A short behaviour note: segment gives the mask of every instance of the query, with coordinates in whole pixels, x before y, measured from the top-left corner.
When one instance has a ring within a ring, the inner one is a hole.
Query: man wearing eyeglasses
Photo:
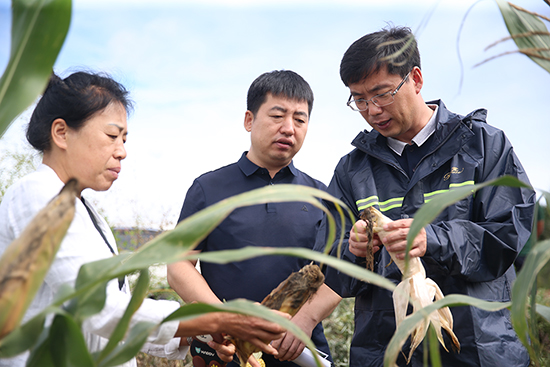
[[[405,257],[406,238],[416,211],[430,198],[454,188],[485,182],[503,175],[512,175],[527,183],[528,177],[504,133],[486,123],[486,110],[480,109],[463,116],[449,111],[441,100],[425,103],[420,93],[424,82],[420,64],[420,57],[414,36],[408,28],[392,27],[364,36],[352,44],[343,56],[340,68],[341,78],[350,91],[348,106],[362,115],[373,130],[360,132],[351,144],[356,148],[341,159],[329,186],[329,192],[346,203],[353,210],[357,221],[349,224],[343,229],[348,235],[340,253],[335,245],[332,253],[364,267],[367,248],[366,222],[357,219],[363,209],[373,206],[394,221],[388,229],[390,233],[383,238],[374,238],[374,272],[398,284],[402,275],[395,263],[391,263],[389,251],[401,259]],[[426,270],[426,275],[437,283],[445,295],[458,293],[490,301],[510,301],[510,290],[515,277],[513,262],[529,237],[534,209],[534,194],[532,190],[500,186],[485,188],[443,210],[432,223],[423,229],[414,241],[410,256],[420,258]],[[529,356],[512,328],[508,309],[488,312],[472,307],[453,307],[454,331],[461,345],[461,352],[453,352],[448,337],[444,336],[449,353],[441,347],[440,354],[444,366],[529,366]],[[350,366],[382,366],[386,347],[396,329],[392,292],[354,279],[329,267],[326,273],[326,284],[343,297],[355,297],[355,328],[350,354]],[[409,366],[423,366],[424,351],[422,344],[413,354]],[[401,367],[407,364],[402,354],[397,361]],[[410,345],[408,341],[402,349],[407,356]]]

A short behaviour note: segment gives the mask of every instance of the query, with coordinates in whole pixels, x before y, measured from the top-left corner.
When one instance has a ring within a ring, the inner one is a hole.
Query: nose
[[[374,116],[381,114],[383,109],[382,108],[375,105],[373,104],[375,103],[370,102],[367,107],[367,111],[363,111],[369,115]]]
[[[282,134],[288,135],[290,136],[294,134],[294,123],[293,118],[292,116],[288,116],[283,119],[283,120],[281,124],[280,130]]]
[[[126,158],[127,154],[124,144],[124,142],[120,141],[117,145],[115,150],[114,153],[114,157],[117,159],[122,160]]]

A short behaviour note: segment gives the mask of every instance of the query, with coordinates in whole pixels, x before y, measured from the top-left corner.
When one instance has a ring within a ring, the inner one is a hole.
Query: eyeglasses
[[[363,111],[367,110],[369,102],[378,107],[384,107],[393,103],[395,95],[406,81],[410,74],[410,71],[403,79],[400,83],[395,90],[387,92],[382,94],[377,95],[368,100],[363,99],[359,99],[355,100],[351,94],[347,104],[353,111]]]

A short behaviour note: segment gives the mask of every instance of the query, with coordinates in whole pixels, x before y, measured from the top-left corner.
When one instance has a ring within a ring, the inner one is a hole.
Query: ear
[[[410,77],[414,84],[414,87],[417,94],[419,94],[423,86],[423,78],[421,69],[419,67],[415,66],[411,72],[411,73]]]
[[[248,109],[245,113],[244,124],[246,131],[250,132],[252,129],[252,124],[254,120],[254,114],[249,110]]]
[[[64,150],[67,149],[67,140],[68,136],[69,128],[64,119],[58,118],[53,121],[51,127],[51,134],[52,144]]]

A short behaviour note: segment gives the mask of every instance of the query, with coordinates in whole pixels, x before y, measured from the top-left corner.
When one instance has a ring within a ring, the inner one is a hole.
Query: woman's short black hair
[[[51,77],[46,89],[34,110],[28,126],[26,136],[28,141],[34,148],[43,153],[51,148],[51,128],[53,121],[59,118],[64,120],[70,128],[77,130],[81,128],[87,120],[97,113],[103,111],[110,103],[118,103],[124,107],[128,114],[132,107],[128,91],[120,84],[106,74],[92,73],[81,71],[73,73],[63,80],[54,73]]]
[[[377,32],[365,35],[353,43],[345,53],[341,61],[340,68],[340,75],[343,82],[346,86],[363,80],[386,66],[388,74],[399,74],[403,79],[415,66],[421,69],[420,60],[420,55],[415,37],[410,28],[406,27],[394,27],[390,26]]]
[[[280,96],[285,97],[291,100],[306,101],[308,104],[308,115],[311,115],[314,97],[310,85],[298,74],[289,70],[274,70],[276,71],[266,72],[255,79],[249,88],[247,96],[247,109],[255,115],[258,111],[261,105],[265,102],[268,93],[274,96]]]

